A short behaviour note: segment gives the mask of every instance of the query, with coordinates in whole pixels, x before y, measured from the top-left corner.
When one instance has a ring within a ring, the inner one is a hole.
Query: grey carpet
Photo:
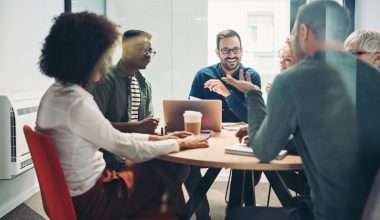
[[[40,215],[27,205],[24,203],[20,205],[13,210],[2,218],[0,219],[3,220],[44,220],[45,218]]]
[[[43,209],[42,202],[39,192],[32,196],[32,197],[2,218],[0,220],[41,220],[48,219]],[[207,195],[210,203],[211,211],[211,216],[213,220],[223,220],[225,215],[225,209],[226,205],[225,200],[225,194],[226,190],[227,182],[217,181],[212,185]],[[267,200],[268,190],[269,184],[265,182],[260,182],[256,187],[256,201],[257,205],[262,206],[266,206]],[[272,190],[270,201],[270,206],[275,207],[280,207],[281,205]],[[195,220],[194,215],[190,220]]]

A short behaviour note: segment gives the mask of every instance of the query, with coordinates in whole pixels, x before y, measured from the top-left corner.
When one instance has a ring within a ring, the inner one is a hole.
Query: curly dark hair
[[[114,24],[106,18],[89,12],[83,12],[79,13],[64,13],[53,19],[54,23],[48,35],[45,39],[40,55],[39,64],[41,72],[46,75],[57,79],[65,84],[70,83],[82,85],[89,83],[97,69],[101,70],[103,68],[105,56],[109,50],[115,43],[118,38],[119,34]]]

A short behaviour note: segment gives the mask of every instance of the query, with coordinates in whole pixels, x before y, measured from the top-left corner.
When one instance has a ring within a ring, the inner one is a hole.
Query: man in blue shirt
[[[261,87],[261,82],[259,74],[253,69],[245,67],[241,64],[241,61],[243,50],[241,43],[241,39],[238,33],[232,30],[224,30],[217,34],[216,43],[217,47],[215,51],[220,60],[220,62],[211,66],[203,68],[198,71],[193,81],[189,96],[190,96],[202,99],[218,99],[222,101],[222,122],[238,122],[242,121],[247,122],[247,108],[244,94],[234,87],[221,80],[221,78],[229,75],[236,79],[238,79],[244,75],[249,76],[253,84]],[[199,167],[191,166],[189,175],[185,183],[186,188],[189,193],[193,192],[200,181],[202,177]],[[209,214],[210,209],[206,196],[201,202],[195,213],[197,218],[197,220],[210,219]],[[261,172],[255,172],[255,185],[260,180]]]
[[[241,64],[241,59],[243,54],[243,50],[240,37],[238,33],[232,30],[225,30],[217,34],[217,47],[215,52],[220,59],[220,62],[211,66],[203,68],[198,71],[193,81],[189,96],[190,96],[202,99],[217,99],[222,100],[222,122],[232,122],[247,121],[247,109],[244,94],[232,86],[222,81],[221,78],[225,76],[229,75],[238,80],[240,72],[250,73],[251,81],[257,86],[261,87],[261,82],[259,74],[251,68],[245,67]]]

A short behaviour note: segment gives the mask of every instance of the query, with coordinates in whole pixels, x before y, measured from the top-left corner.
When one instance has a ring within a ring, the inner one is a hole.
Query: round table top
[[[256,157],[227,154],[225,152],[225,147],[238,143],[238,140],[235,136],[236,131],[229,131],[223,130],[220,132],[214,132],[209,139],[210,147],[208,148],[184,150],[179,152],[173,153],[159,157],[159,159],[172,162],[203,167],[222,168],[230,168],[244,170],[298,170],[302,169],[302,162],[299,156],[288,155],[280,160],[273,160],[269,163],[260,163]]]

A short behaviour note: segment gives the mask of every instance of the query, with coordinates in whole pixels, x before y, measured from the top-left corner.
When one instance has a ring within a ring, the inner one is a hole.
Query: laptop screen
[[[163,104],[164,120],[168,131],[177,131],[184,130],[184,122],[183,113],[188,110],[202,112],[201,130],[211,130],[217,132],[221,131],[222,117],[222,100],[163,100]]]

